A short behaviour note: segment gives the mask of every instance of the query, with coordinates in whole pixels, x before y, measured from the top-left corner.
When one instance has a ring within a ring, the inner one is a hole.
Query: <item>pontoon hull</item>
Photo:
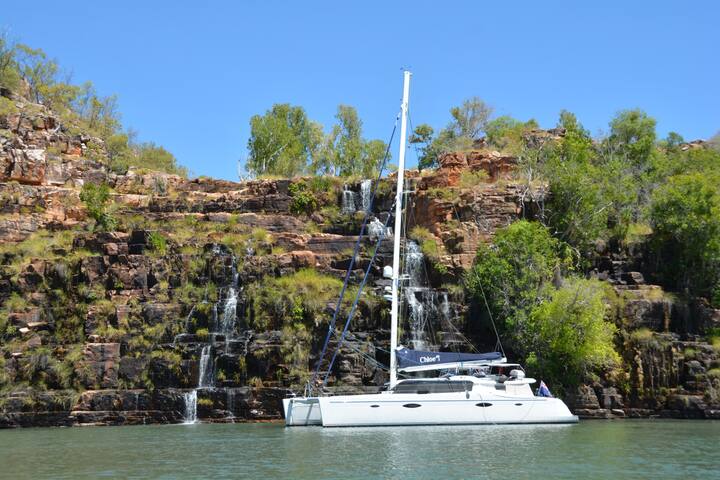
[[[474,395],[468,397],[463,392],[446,394],[412,395],[384,394],[325,397],[319,398],[322,425],[328,427],[430,425],[505,424],[543,424],[578,423],[578,417],[572,414],[567,407],[560,399],[540,397],[521,398],[503,397],[487,397],[479,398]]]
[[[286,426],[301,426],[322,425],[320,406],[318,397],[295,397],[293,398],[287,398],[283,399],[283,404]]]

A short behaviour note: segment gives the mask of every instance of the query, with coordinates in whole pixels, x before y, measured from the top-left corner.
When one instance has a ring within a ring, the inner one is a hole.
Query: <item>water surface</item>
[[[586,421],[576,425],[550,426],[486,426],[323,429],[319,427],[286,428],[279,424],[181,425],[0,430],[0,478],[68,479],[89,478],[211,478],[358,479],[381,478],[416,479],[472,478],[502,479],[601,478],[621,479],[720,478],[720,422],[667,420],[663,421],[624,420],[620,421]]]

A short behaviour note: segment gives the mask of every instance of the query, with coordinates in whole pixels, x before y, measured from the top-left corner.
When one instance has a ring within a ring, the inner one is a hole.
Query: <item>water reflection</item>
[[[311,479],[340,478],[344,480],[375,478],[429,479],[448,478],[642,478],[719,478],[720,466],[716,450],[720,432],[720,422],[686,421],[586,421],[576,425],[541,426],[391,427],[332,429],[317,427],[286,428],[275,424],[191,425],[57,429],[35,429],[0,431],[0,460],[3,478],[96,478],[100,476],[127,478],[278,478]]]

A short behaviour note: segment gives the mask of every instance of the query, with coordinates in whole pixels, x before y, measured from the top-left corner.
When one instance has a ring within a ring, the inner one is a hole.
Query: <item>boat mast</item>
[[[410,78],[412,72],[404,71],[403,98],[401,108],[401,122],[398,163],[396,196],[395,203],[395,214],[393,260],[392,293],[391,327],[390,350],[390,389],[397,384],[397,365],[396,352],[398,340],[399,300],[400,253],[402,230],[402,216],[404,189],[404,171],[406,144]]]

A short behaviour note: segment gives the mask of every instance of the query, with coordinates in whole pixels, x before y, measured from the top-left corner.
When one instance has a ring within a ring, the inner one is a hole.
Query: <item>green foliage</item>
[[[720,187],[720,177],[717,173],[711,174],[694,173],[670,177],[667,183],[653,192],[650,217],[653,229],[651,240],[658,257],[661,271],[667,280],[677,288],[712,298],[714,291],[720,283]]]
[[[113,215],[108,211],[108,203],[110,199],[110,189],[108,185],[104,183],[99,185],[91,182],[86,182],[83,186],[80,195],[80,200],[84,203],[90,217],[94,219],[96,223],[96,227],[106,231],[111,231],[116,229],[117,225],[117,221]]]
[[[563,244],[551,236],[548,230],[540,224],[522,220],[497,231],[493,246],[481,245],[477,253],[475,264],[466,274],[465,283],[468,293],[483,306],[486,298],[495,318],[501,319],[501,326],[515,343],[521,342],[525,334],[530,313],[547,296],[547,290],[552,288],[553,279],[572,266],[571,258]]]
[[[426,124],[418,125],[414,130],[409,141],[414,144],[419,144],[420,148],[418,164],[418,169],[433,168],[438,166],[439,157],[444,153],[456,151],[463,151],[471,149],[474,141],[487,127],[492,108],[478,97],[473,97],[465,100],[461,106],[451,107],[450,112],[452,121],[433,138],[433,128]]]
[[[263,115],[254,115],[250,121],[250,138],[248,142],[249,155],[246,165],[247,170],[256,175],[279,175],[289,177],[297,175],[303,172],[312,151],[316,148],[314,144],[317,140],[312,124],[303,108],[286,104],[276,104]]]
[[[615,325],[606,319],[608,312],[607,296],[614,295],[608,285],[596,280],[576,279],[569,279],[563,286],[551,292],[548,299],[535,307],[531,311],[523,347],[535,364],[530,366],[536,368],[545,377],[566,385],[576,383],[587,377],[595,369],[611,367],[619,361],[619,357],[613,346],[613,338],[616,331]]]
[[[148,237],[148,243],[152,251],[156,252],[161,255],[165,254],[167,250],[167,241],[165,237],[159,232],[151,232]]]
[[[293,182],[288,187],[289,193],[291,197],[290,212],[297,214],[305,214],[309,215],[318,209],[318,201],[314,193],[310,190],[305,182]]]
[[[29,85],[31,93],[37,103],[41,103],[44,98],[46,90],[53,82],[58,72],[58,64],[53,60],[49,60],[45,52],[39,49],[35,49],[23,44],[18,44],[16,48],[17,67],[21,77]]]
[[[410,136],[409,141],[410,144],[419,145],[418,158],[418,169],[421,171],[427,168],[431,168],[435,164],[438,153],[433,151],[433,140],[434,130],[429,124],[420,124],[415,128]]]
[[[545,175],[549,180],[552,195],[546,205],[546,222],[557,237],[577,248],[579,252],[586,255],[592,250],[593,242],[598,239],[606,238],[608,233],[608,217],[611,205],[605,186],[607,181],[606,177],[607,171],[593,163],[594,147],[588,132],[578,123],[574,115],[568,112],[561,112],[560,127],[565,129],[565,134],[545,167]]]
[[[364,178],[374,177],[387,150],[387,144],[380,140],[367,140],[362,137],[362,123],[355,108],[347,105],[339,105],[335,117],[337,122],[332,128],[329,134],[323,137],[321,144],[312,155],[311,170],[317,174],[330,174],[338,176],[360,176]]]
[[[178,165],[174,155],[161,146],[158,146],[152,142],[138,144],[135,148],[138,157],[134,160],[141,167],[173,174],[178,175],[186,178],[188,174],[187,168]]]
[[[656,135],[655,131],[656,121],[640,109],[621,111],[610,123],[611,132],[607,142],[611,148],[631,162],[634,167],[642,168],[647,163],[655,145]]]
[[[121,133],[121,126],[118,102],[116,95],[104,96],[99,95],[91,81],[77,86],[62,80],[58,63],[48,57],[44,51],[21,44],[11,44],[4,35],[0,35],[0,84],[17,93],[28,94],[33,102],[44,104],[58,114],[67,132],[72,133],[85,133],[101,139],[105,142],[106,148],[101,145],[89,145],[87,156],[99,161],[107,161],[109,166],[118,173],[124,173],[131,164],[135,163],[147,168],[187,176],[187,170],[177,164],[175,158],[165,149],[150,143],[134,145],[130,138],[133,135]],[[6,115],[11,112],[15,105],[9,105],[7,99],[3,98],[0,104],[0,114]],[[28,86],[29,92],[23,92],[23,82]]]
[[[552,237],[546,228],[535,222],[519,221],[497,232],[493,245],[479,247],[475,264],[465,277],[466,291],[483,307],[486,300],[503,338],[508,340],[512,350],[527,361],[528,367],[557,382],[569,385],[581,379],[595,369],[611,366],[618,358],[613,347],[614,325],[605,318],[611,313],[614,295],[602,282],[575,278],[566,279],[563,283],[561,274],[572,269],[572,258],[565,245]]]
[[[284,325],[291,325],[298,322],[310,326],[317,325],[323,322],[320,315],[328,305],[336,296],[342,286],[342,282],[337,278],[324,275],[312,269],[302,269],[292,274],[276,278],[265,277],[262,282],[251,285],[248,296],[252,298],[254,315],[253,323],[256,328],[280,328]]]
[[[20,81],[20,76],[16,64],[16,46],[10,41],[8,39],[6,33],[0,33],[0,85],[10,89],[11,90],[15,90],[19,87]]]

